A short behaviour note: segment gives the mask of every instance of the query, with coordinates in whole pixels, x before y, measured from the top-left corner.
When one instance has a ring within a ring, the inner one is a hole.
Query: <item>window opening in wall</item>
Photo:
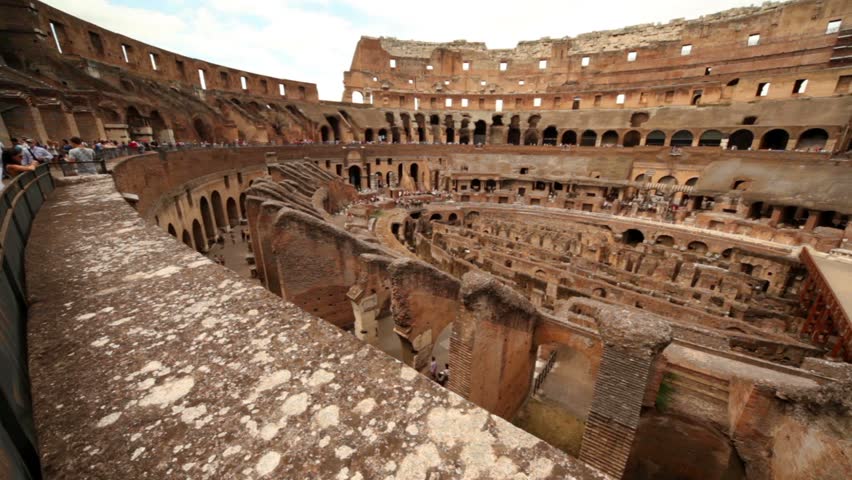
[[[461,105],[463,108],[467,108],[469,104],[469,100],[467,98],[463,98],[462,100],[461,98]]]
[[[463,71],[469,71],[470,69],[470,62],[465,61],[465,62],[462,63],[462,67]]]
[[[712,72],[712,67],[706,67],[705,70],[704,75],[710,75]]]
[[[203,70],[199,68],[198,72],[200,85],[202,90],[206,90],[207,89],[205,75]]]
[[[175,63],[177,72],[179,73],[182,78],[186,78],[185,70],[185,66],[184,62],[180,60],[176,60]]]
[[[768,95],[770,87],[770,83],[768,82],[762,82],[758,84],[758,87],[756,92],[756,96],[764,97]]]
[[[602,97],[602,95],[595,95],[594,100],[594,106],[597,107],[601,105]]]
[[[750,34],[747,41],[747,46],[752,47],[750,46],[755,46],[759,45],[760,41],[760,35],[758,34]]]
[[[414,84],[414,80],[413,79],[409,79],[408,82],[410,84]]]
[[[841,19],[835,19],[837,20],[832,20],[828,22],[825,34],[831,34],[839,32],[842,23]]]
[[[673,100],[674,95],[674,91],[670,90],[668,91],[666,91],[664,97],[664,102],[667,103],[671,103]]]
[[[590,57],[586,56],[581,58],[581,65],[582,67],[586,67],[590,65]]]
[[[703,94],[703,90],[699,89],[698,90],[694,90],[692,96],[691,101],[691,105],[699,105],[701,98]]]
[[[692,46],[691,44],[687,44],[682,46],[681,51],[681,55],[684,56],[690,55],[692,50]]]
[[[449,80],[445,80],[444,83],[444,85],[449,85],[451,82]]]
[[[478,103],[480,111],[481,110],[485,110],[485,99],[483,98],[479,98]]]
[[[504,61],[501,61],[499,65],[499,70],[502,71],[507,71],[508,65],[508,63]]]
[[[539,69],[543,69],[542,70],[547,68],[547,60],[540,60],[539,63]]]
[[[241,87],[243,90],[247,90],[248,88],[247,83],[247,79],[245,76],[241,76],[240,79]]]
[[[90,42],[97,54],[102,56],[104,53],[104,48],[99,34],[95,32],[90,31],[88,32],[89,36]]]
[[[541,107],[542,103],[542,99],[540,98],[534,98],[533,101],[533,106],[536,107]]]
[[[481,80],[483,81],[480,81],[480,85],[482,86],[486,86],[486,82],[487,83],[485,80]]]
[[[518,83],[519,86],[521,86],[525,85],[525,81],[524,80],[520,80]]]
[[[122,44],[121,47],[123,58],[125,62],[125,63],[129,63],[129,53],[130,48],[128,45]]]
[[[836,85],[834,93],[849,93],[850,90],[850,86],[852,86],[852,75],[844,75],[839,77]]]
[[[153,53],[149,53],[150,62],[151,62],[152,69],[156,71],[158,70],[157,61],[157,55]]]
[[[616,98],[616,104],[623,105],[625,102],[626,95],[622,93],[623,94],[618,94]]]
[[[60,54],[64,53],[63,52],[57,31],[57,24],[54,22],[50,22],[49,24],[51,31],[52,34],[54,38],[56,46]]]
[[[576,110],[580,109],[581,97],[574,97],[572,103],[572,110]]]
[[[415,97],[414,100],[414,108],[415,110],[419,110],[420,106],[420,99],[417,97]]]
[[[627,60],[628,62],[632,62],[636,60],[638,55],[636,51],[630,51],[629,53],[628,51]]]
[[[797,79],[794,84],[793,91],[794,94],[801,94],[806,92],[808,81],[807,79]]]
[[[647,102],[647,96],[645,92],[640,92],[640,96],[639,101],[640,104],[646,104]]]
[[[285,96],[286,94],[286,88],[284,84],[280,83],[279,84],[279,95],[281,96]],[[362,96],[362,102],[363,100],[363,94]]]
[[[397,65],[396,59],[390,59],[389,64],[390,68],[395,69]]]
[[[431,65],[427,65],[426,68],[427,71],[431,71],[433,70],[433,66]]]
[[[453,103],[453,100],[450,98],[446,98],[445,101],[445,107],[452,107]]]
[[[495,111],[500,112],[503,110],[503,100],[501,99],[496,99],[495,102]]]
[[[747,116],[743,118],[742,124],[745,125],[752,125],[756,124],[757,120],[758,117],[754,116]]]

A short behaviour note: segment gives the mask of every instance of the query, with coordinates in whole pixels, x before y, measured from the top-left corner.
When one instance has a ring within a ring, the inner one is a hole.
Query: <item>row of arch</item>
[[[201,253],[205,253],[211,243],[215,242],[218,236],[217,228],[232,228],[240,224],[240,218],[245,218],[245,194],[240,194],[239,207],[234,197],[228,197],[224,202],[220,193],[214,190],[211,194],[209,200],[204,196],[200,196],[198,202],[201,221],[193,219],[190,230],[183,229],[180,238],[173,224],[168,224],[167,230],[170,235],[180,239],[183,243]]]

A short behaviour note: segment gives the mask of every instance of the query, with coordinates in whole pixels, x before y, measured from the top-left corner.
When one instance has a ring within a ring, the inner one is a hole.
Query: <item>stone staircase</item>
[[[717,406],[726,408],[728,404],[730,382],[726,379],[719,378],[674,364],[669,364],[666,369],[667,374],[664,381],[668,382],[677,390],[687,395],[691,394],[701,398]]]

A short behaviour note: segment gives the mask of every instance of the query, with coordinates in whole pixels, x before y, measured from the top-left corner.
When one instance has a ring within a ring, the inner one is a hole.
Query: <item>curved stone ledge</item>
[[[36,220],[27,255],[31,301],[29,343],[35,415],[46,478],[376,478],[423,479],[435,474],[443,478],[607,478],[419,375],[415,371],[213,263],[143,221],[121,197],[110,180],[100,179],[59,189]]]

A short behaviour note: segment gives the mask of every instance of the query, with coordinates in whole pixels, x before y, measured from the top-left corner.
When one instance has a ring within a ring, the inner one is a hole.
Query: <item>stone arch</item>
[[[203,233],[201,225],[197,219],[194,219],[192,225],[192,234],[194,242],[194,247],[198,252],[202,253],[206,251],[207,247],[207,243]]]
[[[187,246],[190,248],[194,248],[193,243],[192,237],[188,231],[187,230],[183,230],[182,235],[182,242]]]
[[[703,254],[708,251],[708,247],[706,243],[699,241],[693,241],[688,243],[687,250],[698,254]]]
[[[663,184],[666,185],[677,185],[678,183],[677,179],[674,176],[668,175],[659,179],[657,183]]]
[[[517,145],[521,144],[520,115],[513,115],[511,118],[509,127],[508,131],[507,142],[508,144]]]
[[[524,145],[538,145],[539,139],[538,132],[534,129],[530,128],[532,129],[528,129],[524,136]]]
[[[320,134],[322,143],[323,142],[327,142],[331,141],[331,131],[330,127],[326,125],[322,125],[320,129]]]
[[[211,239],[216,237],[216,232],[215,227],[213,221],[212,213],[207,198],[202,196],[199,203],[200,205],[200,211],[205,234],[206,234],[206,238]]]
[[[555,146],[557,143],[558,134],[557,127],[553,125],[549,125],[543,132],[542,143],[544,145],[551,145]]]
[[[387,142],[388,133],[387,129],[383,128],[380,128],[378,132],[378,136],[377,141],[380,142]]]
[[[783,129],[773,129],[764,134],[761,139],[760,149],[765,150],[765,149],[774,150],[786,150],[786,147],[789,140],[789,133]]]
[[[745,129],[741,129],[734,132],[729,136],[727,149],[745,150],[749,150],[753,144],[754,138],[754,134],[749,130]]]
[[[563,145],[577,145],[577,133],[572,130],[568,130],[563,132],[560,143]]]
[[[796,145],[796,149],[812,149],[821,150],[825,148],[829,135],[826,130],[819,128],[813,128],[804,131],[799,137]]]
[[[597,133],[593,130],[585,130],[582,134],[580,141],[580,146],[595,146],[597,141]]]
[[[233,197],[229,197],[226,203],[226,207],[228,216],[229,226],[232,227],[239,225],[240,221],[239,213],[235,199]]]
[[[720,146],[722,141],[723,135],[719,130],[706,130],[700,135],[698,146],[716,147]]]
[[[200,141],[211,143],[214,141],[213,136],[213,130],[210,124],[200,117],[193,118],[193,127]]]
[[[246,201],[246,196],[245,192],[244,192],[240,194],[239,199],[240,214],[241,218],[247,218]]]
[[[374,132],[372,128],[367,128],[364,133],[364,138],[365,142],[373,142],[374,140]]]
[[[655,244],[664,246],[669,247],[674,247],[675,241],[673,237],[669,235],[658,235],[655,240]]]
[[[167,229],[168,234],[176,238],[177,238],[177,235],[176,230],[173,224],[169,223]]]
[[[699,179],[699,177],[690,177],[685,183],[686,186],[695,186],[697,183]]]
[[[361,104],[365,103],[364,102],[364,95],[362,92],[358,91],[353,91],[352,94],[352,103]]]
[[[604,133],[601,138],[601,146],[617,146],[619,139],[618,133],[613,130],[609,130]]]
[[[670,145],[676,147],[684,147],[691,146],[693,139],[693,135],[691,131],[685,130],[679,130],[672,135]]]
[[[353,185],[357,189],[361,189],[361,168],[357,165],[351,165],[348,170],[348,178],[350,185]]]
[[[487,123],[483,120],[477,120],[474,124],[474,144],[480,145],[484,145],[487,141]]]
[[[210,202],[212,205],[213,212],[216,225],[221,229],[227,225],[225,217],[223,205],[221,196],[218,191],[213,191],[211,195]]]
[[[636,246],[644,242],[645,237],[644,233],[637,229],[629,229],[622,233],[622,242],[628,245]]]
[[[645,145],[650,146],[661,146],[665,145],[666,139],[666,135],[663,131],[659,130],[654,130],[649,133],[646,137]]]
[[[624,135],[622,143],[624,147],[633,147],[638,146],[641,142],[641,134],[635,130],[631,130]]]

